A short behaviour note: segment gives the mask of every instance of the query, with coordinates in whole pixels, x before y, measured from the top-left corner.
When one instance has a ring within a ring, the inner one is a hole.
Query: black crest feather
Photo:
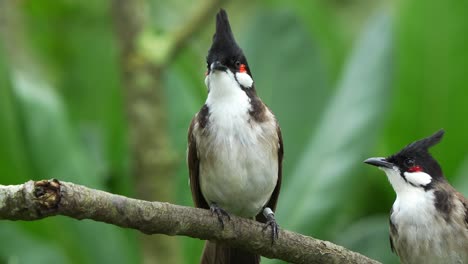
[[[226,11],[224,9],[220,9],[216,16],[216,30],[213,39],[212,45],[209,51],[208,56],[208,62],[211,62],[215,60],[223,61],[231,57],[243,57],[243,53],[241,48],[237,44],[232,31]]]
[[[223,9],[219,9],[221,10],[217,13],[216,20],[216,29],[215,33],[213,37],[213,45],[217,44],[217,45],[221,44],[232,43],[236,44],[236,43],[229,21],[228,16],[225,10]]]
[[[426,151],[431,147],[435,145],[441,141],[445,132],[442,128],[430,136],[414,142],[406,146],[404,150],[409,151]]]

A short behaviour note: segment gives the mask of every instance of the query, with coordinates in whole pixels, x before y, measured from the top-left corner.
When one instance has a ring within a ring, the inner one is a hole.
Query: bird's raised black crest
[[[405,147],[404,150],[409,151],[426,151],[431,147],[435,145],[440,142],[445,132],[442,128],[438,131],[430,136],[414,142]]]
[[[216,17],[216,29],[215,33],[213,37],[213,41],[212,45],[210,49],[210,53],[213,52],[219,52],[242,53],[242,51],[236,42],[232,31],[226,11],[222,8],[218,13]]]
[[[231,27],[229,21],[226,11],[222,8],[218,13],[216,17],[216,31],[213,37],[213,43],[212,48],[214,47],[226,45],[233,46],[237,46]]]
[[[207,61],[209,65],[214,61],[219,61],[228,67],[230,63],[235,63],[235,60],[239,60],[246,65],[245,57],[242,50],[238,45],[235,40],[229,21],[226,11],[221,8],[216,17],[216,30],[213,39],[212,45],[208,53]]]
[[[445,132],[441,129],[432,135],[428,137],[421,139],[409,144],[397,153],[387,158],[388,161],[399,166],[403,173],[405,171],[415,164],[423,168],[424,171],[428,173],[434,178],[443,178],[443,176],[441,168],[437,161],[435,160],[429,152],[429,148],[435,145],[440,142]],[[411,164],[407,164],[409,160],[411,160]]]

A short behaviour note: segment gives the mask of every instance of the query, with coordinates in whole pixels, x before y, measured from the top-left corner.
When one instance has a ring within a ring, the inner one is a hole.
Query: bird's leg
[[[271,229],[271,233],[272,245],[273,245],[275,240],[278,239],[279,231],[279,226],[276,221],[275,218],[274,212],[268,207],[265,207],[263,211],[263,214],[267,220],[264,227],[263,226],[263,230],[267,229],[270,225]]]
[[[223,216],[224,216],[229,220],[231,220],[229,213],[220,207],[215,203],[211,203],[210,206],[210,210],[212,213],[213,214],[211,215],[216,214],[219,222],[220,222],[222,229],[224,229],[224,225]]]

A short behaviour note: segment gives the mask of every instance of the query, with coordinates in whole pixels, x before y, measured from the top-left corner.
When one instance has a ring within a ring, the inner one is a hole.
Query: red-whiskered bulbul
[[[451,186],[445,178],[439,164],[431,155],[428,150],[442,139],[444,131],[440,130],[433,135],[410,144],[397,153],[386,158],[369,158],[363,162],[376,166],[385,172],[397,196],[390,213],[390,242],[392,251],[399,256],[401,263],[438,263],[468,263],[468,200]]]
[[[205,81],[208,91],[206,102],[192,120],[188,135],[188,163],[192,196],[196,207],[210,209],[224,228],[224,219],[230,219],[229,214],[249,218],[265,223],[265,227],[271,227],[272,241],[278,237],[278,227],[274,215],[280,189],[282,172],[283,144],[279,125],[274,115],[257,95],[249,66],[243,52],[234,39],[226,12],[222,8],[216,16],[216,30],[207,58],[207,71]],[[203,264],[214,263],[260,263],[260,256],[234,248],[222,246],[207,240],[201,260]]]

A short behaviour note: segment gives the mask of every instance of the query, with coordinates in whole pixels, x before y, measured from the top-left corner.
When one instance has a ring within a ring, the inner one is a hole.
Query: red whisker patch
[[[239,67],[239,72],[241,73],[245,73],[246,72],[246,68],[245,64],[241,64]]]
[[[410,172],[421,172],[422,170],[423,169],[419,166],[415,166],[411,167],[407,170]]]

